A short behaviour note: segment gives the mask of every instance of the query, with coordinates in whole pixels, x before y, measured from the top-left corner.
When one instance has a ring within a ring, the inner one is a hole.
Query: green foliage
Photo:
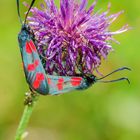
[[[84,91],[78,91],[60,96],[42,96],[39,101],[34,111],[30,121],[28,130],[29,134],[28,140],[70,140],[140,140],[140,79],[139,75],[140,57],[139,53],[140,51],[140,7],[139,9],[140,1],[138,0],[129,1],[127,0],[109,0],[112,4],[111,13],[125,9],[125,13],[119,18],[112,28],[113,30],[117,29],[126,23],[133,27],[133,29],[116,37],[121,43],[120,45],[113,44],[115,51],[109,56],[107,61],[104,62],[100,69],[101,73],[105,74],[117,68],[125,65],[131,67],[133,71],[131,72],[121,72],[112,76],[111,79],[117,77],[128,76],[131,81],[131,86],[124,82],[105,84],[98,83],[89,89]],[[15,132],[24,107],[23,105],[24,93],[28,90],[28,86],[25,80],[21,62],[20,54],[17,41],[17,35],[20,29],[20,25],[18,19],[16,9],[16,1],[7,0],[5,1],[0,1],[0,74],[1,84],[0,89],[0,140],[9,140],[14,138]],[[109,1],[99,0],[96,9],[100,9],[104,10]],[[26,12],[24,6],[22,6],[22,12]]]

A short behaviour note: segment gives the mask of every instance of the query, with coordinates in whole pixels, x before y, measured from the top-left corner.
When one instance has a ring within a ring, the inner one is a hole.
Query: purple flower
[[[118,42],[111,36],[127,31],[128,29],[128,25],[123,26],[120,30],[113,32],[112,33],[109,29],[110,24],[115,21],[122,12],[120,12],[110,15],[108,15],[110,7],[110,4],[107,11],[102,13],[97,12],[93,11],[96,4],[96,0],[87,10],[86,8],[87,4],[87,0],[83,0],[79,3],[75,0],[60,0],[60,9],[55,5],[54,0],[45,0],[45,4],[41,4],[41,10],[35,7],[31,9],[32,16],[28,17],[28,22],[35,35],[35,38],[37,41],[38,50],[44,67],[47,73],[51,74],[64,75],[75,75],[81,71],[85,74],[92,74],[94,70],[97,70],[101,63],[102,58],[106,59],[109,52],[113,50],[110,42],[113,41]]]

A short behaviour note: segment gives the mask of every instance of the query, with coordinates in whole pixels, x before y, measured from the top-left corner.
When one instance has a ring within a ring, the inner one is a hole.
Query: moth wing
[[[22,55],[24,68],[26,79],[31,89],[35,90],[36,91],[41,94],[48,94],[49,90],[49,89],[48,85],[45,71],[43,67],[37,51],[33,41],[32,40],[31,38],[30,40],[25,42],[25,46],[22,52]]]
[[[47,75],[47,77],[49,88],[49,94],[54,95],[55,95],[68,92],[73,90],[80,89],[83,83],[84,83],[84,79],[81,77],[73,77],[61,76],[57,76]]]

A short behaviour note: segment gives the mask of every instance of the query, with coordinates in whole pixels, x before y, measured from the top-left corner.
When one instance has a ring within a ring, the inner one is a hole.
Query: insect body
[[[48,75],[46,74],[42,64],[39,56],[34,42],[34,38],[32,33],[28,26],[25,24],[24,24],[21,29],[21,31],[18,36],[19,45],[23,62],[24,70],[27,82],[32,90],[44,95],[49,94],[57,94],[66,92],[71,90],[78,89],[85,89],[87,88],[95,82],[95,77],[83,77],[83,78],[80,76],[73,77],[63,76],[58,76]]]

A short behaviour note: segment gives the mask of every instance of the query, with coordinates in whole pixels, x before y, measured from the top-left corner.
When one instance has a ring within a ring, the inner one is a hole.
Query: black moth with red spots
[[[30,29],[27,24],[23,24],[25,25],[22,25],[21,31],[18,36],[19,44],[20,49],[23,62],[23,65],[26,79],[29,86],[32,91],[36,91],[37,93],[45,95],[49,94],[54,95],[67,92],[72,90],[79,89],[85,89],[87,88],[95,82],[95,76],[88,76],[90,77],[80,75],[78,76],[68,77],[70,76],[60,76],[48,75],[45,70],[41,62],[37,49],[35,45],[34,37],[33,33]]]

